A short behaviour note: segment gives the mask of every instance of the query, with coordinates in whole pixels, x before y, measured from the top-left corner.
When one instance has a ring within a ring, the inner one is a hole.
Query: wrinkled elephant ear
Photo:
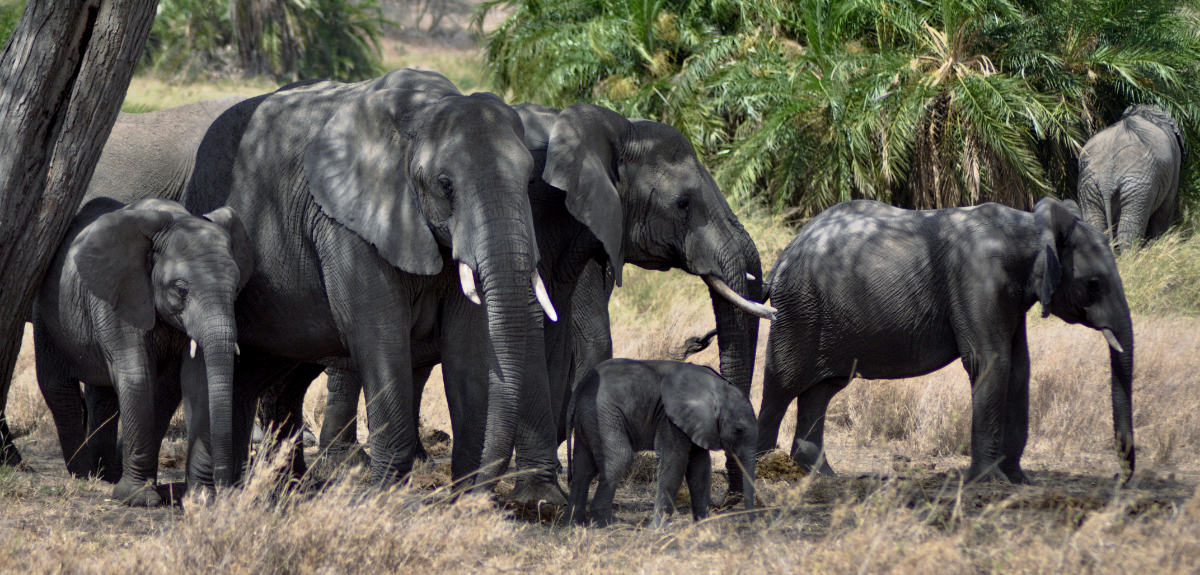
[[[156,318],[148,257],[153,246],[152,237],[174,220],[171,213],[155,210],[121,209],[99,217],[78,234],[70,247],[69,256],[75,265],[85,288],[112,307],[120,319],[144,331],[153,329]]]
[[[1035,260],[1030,279],[1035,292],[1042,306],[1043,317],[1048,317],[1049,313],[1048,309],[1054,292],[1062,279],[1062,269],[1059,259],[1060,255],[1059,250],[1078,221],[1078,217],[1066,206],[1053,198],[1044,198],[1037,203],[1034,211],[1035,223],[1041,233],[1039,252]],[[1076,213],[1079,206],[1075,206]]]
[[[304,163],[311,192],[316,202],[326,214],[374,245],[384,259],[406,272],[423,275],[435,275],[441,270],[442,262],[436,241],[422,212],[408,164],[408,151],[411,135],[406,132],[407,127],[425,106],[440,98],[440,94],[406,90],[385,90],[370,93],[346,103],[329,119],[307,150]]]
[[[524,127],[524,141],[527,148],[531,151],[548,149],[550,134],[562,110],[529,103],[524,103],[513,106],[521,120]]]
[[[695,443],[705,449],[712,450],[720,449],[719,421],[720,417],[720,389],[717,385],[724,381],[711,369],[691,364],[682,364],[669,372],[662,381],[661,393],[664,409],[669,420],[687,434]]]
[[[239,290],[245,287],[253,270],[254,262],[254,253],[248,232],[234,210],[229,207],[223,207],[204,215],[204,217],[225,229],[229,233],[233,257],[238,267],[240,275],[239,282]]]
[[[566,206],[570,213],[586,225],[601,242],[612,263],[616,285],[620,286],[622,282],[624,223],[623,205],[616,186],[618,175],[618,160],[631,131],[631,123],[624,116],[602,107],[580,102],[564,109],[559,115],[550,132],[543,178],[550,185],[567,192]]]

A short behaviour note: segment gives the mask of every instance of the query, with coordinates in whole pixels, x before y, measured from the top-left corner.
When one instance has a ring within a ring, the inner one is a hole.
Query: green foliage
[[[24,0],[0,0],[0,46],[5,45],[12,34],[23,11],[25,3]]]
[[[689,137],[729,196],[738,200],[763,202],[776,210],[807,217],[836,202],[854,198],[871,198],[911,207],[944,207],[992,201],[1028,208],[1042,195],[1074,196],[1078,150],[1090,135],[1114,121],[1128,104],[1154,102],[1166,107],[1185,128],[1190,141],[1200,142],[1200,109],[1194,87],[1200,82],[1200,20],[1197,0],[743,0],[514,0],[510,18],[488,37],[486,57],[495,87],[515,99],[563,107],[577,101],[591,101],[625,113],[672,123]],[[1196,168],[1186,166],[1184,198],[1199,196]],[[483,5],[482,14],[503,0]]]
[[[240,0],[161,0],[147,47],[147,62],[157,73],[188,79],[204,76],[218,77],[237,72],[267,75],[282,81],[292,81],[303,78],[326,78],[349,81],[372,77],[381,73],[379,47],[383,21],[378,0],[261,0],[250,9]],[[233,20],[239,14],[241,25]]]

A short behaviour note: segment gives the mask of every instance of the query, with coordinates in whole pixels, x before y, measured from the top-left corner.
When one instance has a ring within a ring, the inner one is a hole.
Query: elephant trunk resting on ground
[[[1153,239],[1166,232],[1173,222],[1181,165],[1186,155],[1184,139],[1175,121],[1161,108],[1151,105],[1135,105],[1127,108],[1118,122],[1098,133],[1087,142],[1080,154],[1078,195],[1084,221],[1096,229],[1109,233],[1122,249],[1127,249],[1143,239]]]
[[[367,394],[373,481],[396,481],[411,469],[416,439],[412,374],[414,342],[439,341],[460,351],[444,358],[447,385],[486,381],[485,397],[472,399],[487,408],[480,425],[455,431],[455,474],[484,465],[483,482],[502,473],[513,449],[521,405],[526,396],[529,337],[537,318],[531,314],[538,257],[526,188],[533,167],[518,116],[493,95],[421,89],[428,81],[445,82],[440,75],[401,70],[360,84],[315,83],[244,101],[218,118],[205,136],[184,205],[196,212],[227,204],[237,210],[246,224],[259,262],[237,304],[237,326],[243,355],[234,379],[240,406],[251,405],[262,388],[297,374],[303,388],[323,364],[356,368]],[[211,449],[237,448],[244,458],[253,411],[238,410],[233,445],[210,438]],[[184,386],[191,386],[194,374],[185,358]],[[553,468],[553,453],[548,450],[543,466]]]
[[[1027,440],[1030,366],[1025,313],[1037,301],[1044,313],[1101,331],[1109,343],[1113,418],[1122,479],[1128,480],[1135,468],[1131,399],[1134,340],[1129,310],[1114,257],[1102,233],[1081,221],[1075,202],[1042,199],[1032,214],[991,203],[970,208],[920,211],[904,210],[873,201],[851,201],[827,209],[807,224],[783,251],[768,280],[770,300],[779,310],[768,340],[763,396],[759,417],[759,452],[774,449],[782,417],[793,399],[799,403],[792,457],[804,467],[832,474],[824,455],[823,432],[827,403],[854,377],[881,379],[914,377],[937,370],[960,356],[972,382],[971,464],[967,479],[998,475],[1017,483],[1027,481],[1019,463]]]

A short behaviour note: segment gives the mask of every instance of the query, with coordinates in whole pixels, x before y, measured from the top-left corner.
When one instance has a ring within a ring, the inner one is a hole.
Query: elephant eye
[[[687,196],[682,196],[677,202],[677,207],[681,210],[687,210],[690,204],[690,198]]]
[[[453,184],[452,180],[448,177],[443,175],[438,177],[437,181],[443,192],[448,195],[453,193]]]
[[[171,287],[172,292],[178,300],[185,300],[189,292],[188,288],[181,280],[177,280]]]
[[[1101,281],[1097,278],[1089,278],[1086,283],[1088,291],[1093,294],[1098,294],[1101,290],[1102,286]]]

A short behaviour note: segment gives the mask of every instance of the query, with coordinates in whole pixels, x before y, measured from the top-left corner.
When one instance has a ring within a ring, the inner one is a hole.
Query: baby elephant
[[[77,476],[102,472],[109,481],[120,477],[113,498],[135,505],[154,506],[162,502],[153,487],[157,474],[158,451],[168,423],[180,400],[180,368],[185,353],[205,352],[210,394],[229,396],[237,347],[233,302],[252,271],[253,256],[245,229],[230,208],[221,208],[201,217],[191,215],[178,203],[148,197],[127,206],[108,198],[98,198],[84,205],[75,218],[38,291],[33,308],[37,380],[53,416],[68,469]],[[87,383],[88,419],[81,404],[79,382]],[[118,453],[114,414],[119,409],[122,453]]]
[[[706,518],[710,500],[711,466],[709,451],[723,449],[736,455],[745,468],[744,491],[747,510],[754,508],[754,459],[757,436],[756,416],[747,397],[710,368],[681,362],[614,359],[603,362],[590,372],[575,390],[567,416],[567,427],[575,433],[574,455],[569,451],[570,491],[567,515],[571,522],[582,523],[591,480],[599,473],[599,483],[591,508],[593,522],[600,527],[612,523],[612,504],[618,484],[630,466],[634,452],[655,449],[658,459],[653,528],[662,527],[674,511],[677,492],[686,473],[694,520]]]

